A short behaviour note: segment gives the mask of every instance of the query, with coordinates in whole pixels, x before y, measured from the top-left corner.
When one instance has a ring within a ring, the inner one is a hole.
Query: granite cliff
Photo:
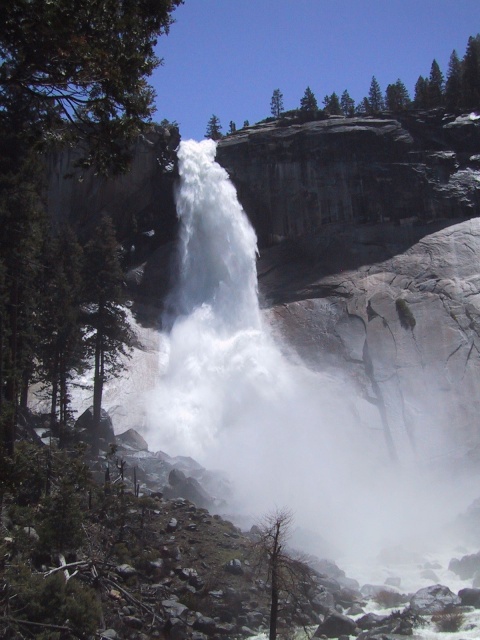
[[[480,118],[473,114],[455,118],[435,111],[394,117],[334,119],[298,124],[279,122],[256,125],[220,141],[216,159],[226,168],[237,189],[240,200],[257,233],[261,250],[258,264],[259,286],[265,314],[293,357],[300,357],[315,369],[340,371],[357,393],[377,407],[392,458],[423,449],[431,459],[438,455],[464,459],[466,451],[475,461],[480,440],[478,387],[480,383],[480,220]],[[69,214],[87,230],[102,211],[107,211],[118,221],[123,242],[131,248],[129,279],[132,294],[141,307],[159,308],[169,285],[171,246],[176,233],[172,194],[175,175],[172,151],[179,139],[154,128],[150,136],[139,141],[131,174],[108,184],[89,174],[65,182],[61,177],[72,164],[68,154],[51,159],[49,205],[54,216]],[[133,218],[138,221],[134,233],[129,225]]]
[[[242,131],[221,141],[218,148],[217,159],[227,170],[237,189],[239,198],[253,223],[262,246],[280,240],[318,233],[324,225],[332,223],[373,223],[387,221],[398,223],[477,215],[480,202],[480,184],[477,171],[480,167],[480,120],[477,116],[454,118],[439,112],[425,112],[405,115],[398,119],[383,117],[346,118],[334,117],[325,120],[287,126],[277,121]]]

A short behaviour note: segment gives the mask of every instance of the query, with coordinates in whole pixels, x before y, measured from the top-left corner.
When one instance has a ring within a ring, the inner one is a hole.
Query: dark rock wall
[[[174,183],[176,179],[176,151],[180,138],[175,127],[153,126],[147,133],[139,137],[133,150],[133,159],[129,171],[123,175],[107,179],[100,176],[93,171],[75,168],[75,163],[79,158],[79,150],[74,148],[66,149],[48,156],[46,200],[49,213],[55,223],[67,220],[78,229],[80,236],[87,237],[93,230],[102,214],[108,214],[114,219],[120,240],[126,244],[130,242],[134,243],[138,252],[145,252],[173,238],[176,224],[176,214],[173,196]]]
[[[227,170],[238,191],[239,197],[257,232],[261,247],[279,240],[317,233],[323,225],[331,223],[365,223],[391,221],[399,223],[413,218],[428,222],[434,219],[477,215],[480,202],[480,184],[474,172],[479,165],[475,153],[480,152],[480,120],[445,118],[440,114],[406,114],[402,121],[385,118],[337,118],[286,127],[278,126],[274,123],[251,128],[222,140],[218,145],[217,159]]]

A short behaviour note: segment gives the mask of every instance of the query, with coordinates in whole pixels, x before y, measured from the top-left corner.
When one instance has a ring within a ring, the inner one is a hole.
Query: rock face
[[[391,224],[341,226],[324,230],[320,236],[285,243],[261,252],[258,269],[260,288],[271,324],[301,358],[313,368],[325,371],[342,370],[352,382],[352,391],[368,399],[377,407],[392,458],[398,455],[399,450],[425,448],[430,456],[452,450],[461,458],[468,450],[470,457],[478,457],[478,428],[480,369],[480,271],[478,260],[480,253],[480,218],[449,225],[445,222],[422,226],[396,227]]]
[[[406,114],[401,120],[369,117],[357,118],[336,117],[299,125],[283,126],[275,122],[244,130],[222,140],[218,145],[217,160],[227,169],[237,189],[239,197],[257,232],[261,246],[280,239],[294,238],[318,232],[320,228],[329,223],[400,221],[414,218],[428,221],[439,218],[477,215],[480,199],[479,165],[480,139],[480,119],[446,117],[440,112]]]
[[[349,393],[364,397],[382,425],[385,442],[392,458],[423,448],[431,459],[447,450],[462,459],[467,451],[473,462],[479,458],[480,310],[480,220],[474,217],[480,214],[480,116],[453,117],[437,112],[405,114],[402,118],[337,118],[283,127],[276,123],[251,127],[220,141],[216,158],[228,170],[238,190],[239,197],[257,233],[261,250],[258,266],[260,294],[266,317],[293,354],[318,371],[339,370],[349,384]],[[88,174],[64,180],[74,161],[67,153],[51,160],[48,200],[53,217],[67,214],[78,220],[82,229],[89,229],[102,210],[112,214],[129,239],[128,220],[140,221],[128,281],[137,301],[156,307],[168,288],[175,224],[172,189],[176,173],[168,158],[179,139],[154,129],[150,136],[139,140],[131,173],[108,184]]]
[[[130,169],[126,174],[106,179],[99,176],[92,170],[85,170],[74,167],[80,156],[78,148],[67,149],[48,155],[46,200],[49,213],[54,221],[67,220],[75,223],[81,236],[88,236],[95,228],[102,214],[107,214],[115,220],[119,238],[122,242],[128,239],[134,243],[137,260],[160,244],[172,239],[176,226],[176,213],[173,198],[173,185],[176,179],[176,158],[175,151],[180,139],[177,127],[152,126],[150,130],[139,137],[132,151],[133,158]]]

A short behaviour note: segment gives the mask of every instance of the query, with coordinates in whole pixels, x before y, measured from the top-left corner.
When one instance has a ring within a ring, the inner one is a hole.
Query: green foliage
[[[409,329],[413,330],[416,324],[416,321],[412,313],[408,304],[405,300],[401,298],[396,298],[395,304],[397,312],[401,325],[405,329]]]
[[[283,94],[278,88],[273,91],[273,94],[271,100],[271,112],[272,116],[276,119],[280,118],[284,109],[283,98]]]
[[[461,63],[455,50],[454,50],[450,56],[445,87],[445,98],[446,108],[449,110],[455,110],[459,108],[461,103],[462,77]]]
[[[355,114],[355,102],[350,96],[347,90],[343,91],[340,101],[342,111],[344,116],[351,117]]]
[[[318,106],[316,98],[312,90],[308,85],[305,90],[304,94],[300,101],[300,111],[314,113],[318,110]]]
[[[122,306],[125,301],[123,273],[121,268],[119,246],[116,240],[113,224],[109,216],[104,216],[96,229],[93,237],[84,249],[85,261],[85,315],[84,319],[89,336],[85,343],[89,353],[94,359],[94,374],[93,413],[94,428],[92,449],[95,456],[98,452],[98,446],[103,388],[104,382],[110,377],[118,376],[122,370],[124,359],[128,357],[133,343],[133,336],[128,323],[126,311]]]
[[[154,51],[158,36],[168,32],[173,21],[171,14],[182,0],[159,0],[152,2],[137,0],[120,3],[102,1],[93,3],[86,0],[67,0],[46,2],[39,0],[24,2],[14,0],[0,4],[0,54],[3,63],[0,68],[0,107],[9,109],[14,95],[22,94],[31,113],[30,121],[38,123],[40,129],[55,140],[77,140],[81,138],[88,141],[84,164],[95,164],[106,172],[113,159],[117,169],[123,165],[128,154],[126,142],[136,136],[153,111],[154,92],[146,81],[160,62]]]
[[[469,37],[465,55],[462,64],[462,106],[468,109],[478,109],[480,105],[480,33],[473,37]]]
[[[368,98],[370,109],[370,113],[375,114],[380,112],[384,110],[385,106],[383,97],[381,89],[379,84],[374,75],[371,81]]]
[[[11,614],[13,618],[46,624],[68,626],[78,634],[90,635],[94,633],[99,626],[101,611],[94,590],[77,582],[73,579],[66,584],[61,571],[45,579],[42,575],[32,574],[26,566],[13,565],[5,574],[5,580],[9,591],[13,596]],[[51,638],[55,637],[51,630],[46,637]],[[30,631],[36,627],[29,627]],[[42,631],[40,626],[38,632]]]
[[[423,76],[419,76],[415,85],[414,104],[415,108],[428,108],[428,79],[424,78]]]
[[[444,77],[436,60],[434,59],[431,66],[430,74],[428,84],[428,104],[429,108],[434,108],[443,105],[444,101]]]
[[[77,492],[75,487],[67,479],[63,479],[50,495],[45,497],[42,501],[37,532],[40,538],[39,543],[39,551],[45,553],[75,551],[83,542],[84,536],[82,525],[86,506],[84,497]]]
[[[403,83],[399,78],[395,83],[387,86],[385,98],[385,105],[388,110],[395,112],[405,111],[410,105],[410,99],[408,91]]]
[[[325,106],[325,110],[329,115],[334,116],[338,116],[342,115],[342,108],[340,105],[340,101],[335,91],[331,96],[327,96],[323,99],[323,103]]]
[[[213,140],[218,140],[222,138],[221,132],[222,128],[219,118],[214,114],[213,114],[207,124],[207,129],[206,133],[205,138],[209,138]]]

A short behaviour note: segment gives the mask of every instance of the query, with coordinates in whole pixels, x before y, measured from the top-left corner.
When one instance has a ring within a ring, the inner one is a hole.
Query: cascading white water
[[[225,469],[235,485],[237,508],[257,516],[278,506],[292,508],[297,524],[356,553],[367,548],[371,552],[412,533],[412,525],[420,534],[438,520],[438,502],[428,483],[418,483],[419,476],[394,466],[389,461],[376,408],[353,393],[346,381],[314,372],[286,360],[263,324],[257,297],[256,260],[256,238],[225,170],[214,161],[216,148],[214,141],[182,142],[178,152],[180,180],[176,198],[181,223],[179,277],[171,302],[175,317],[170,333],[163,335],[163,374],[150,400],[148,441],[151,449],[163,449],[172,455],[191,455],[209,468]],[[448,487],[444,487],[441,502],[448,500]]]

